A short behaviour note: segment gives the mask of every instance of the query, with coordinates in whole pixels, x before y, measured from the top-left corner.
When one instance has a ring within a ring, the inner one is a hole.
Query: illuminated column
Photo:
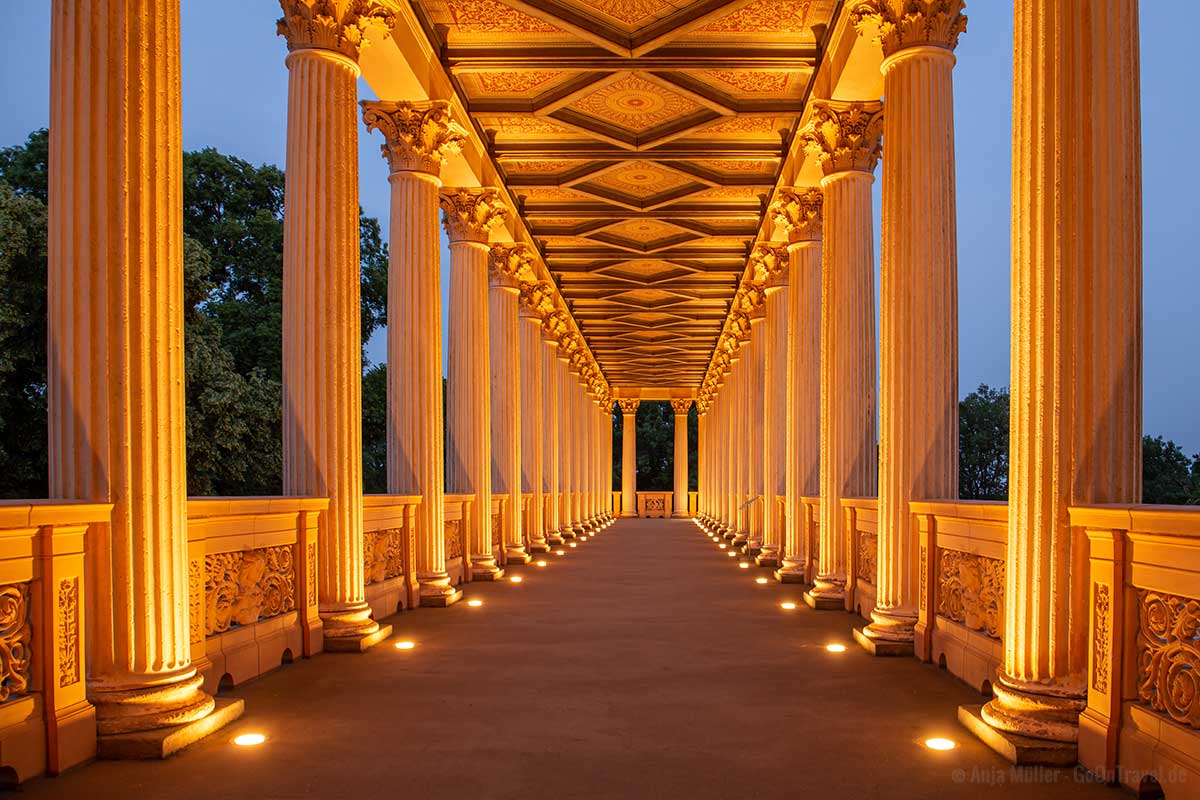
[[[506,562],[528,563],[529,559],[522,531],[522,496],[521,463],[523,433],[520,370],[520,334],[518,312],[518,298],[522,281],[532,277],[532,258],[524,245],[496,245],[491,248],[488,271],[489,283],[489,329],[491,376],[491,478],[493,491],[508,495],[503,522],[504,538],[502,543]]]
[[[743,447],[738,438],[740,399],[743,366],[744,342],[739,342],[731,360],[731,368],[725,390],[726,398],[728,402],[725,437],[725,507],[724,511],[725,523],[723,538],[730,540],[737,534],[738,514],[738,474],[737,470],[739,454]],[[748,318],[745,323],[748,329]]]
[[[744,403],[745,457],[743,461],[744,499],[745,506],[743,511],[747,536],[745,546],[748,554],[757,556],[762,540],[764,466],[763,431],[763,399],[764,357],[766,348],[767,328],[765,317],[764,295],[760,287],[754,286],[754,305],[750,312],[751,332],[748,356],[747,384],[743,396]]]
[[[1089,612],[1109,586],[1087,582],[1087,546],[1068,525],[1065,510],[1072,505],[1138,503],[1141,495],[1142,345],[1142,236],[1138,11],[1132,0],[1105,4],[1103,15],[1081,0],[1042,1],[1016,4],[1014,62],[1011,387],[1009,498],[1003,663],[993,687],[996,697],[981,710],[990,731],[971,725],[991,746],[1006,750],[997,739],[1014,735],[1062,743],[1033,750],[1032,758],[1072,764],[1087,687],[1100,679],[1088,673],[1088,653],[1094,647],[1120,646],[1089,637]]]
[[[674,412],[674,478],[673,517],[685,518],[689,516],[687,512],[688,492],[688,448],[687,425],[689,409],[693,401],[689,398],[684,400],[672,400],[671,405]]]
[[[636,500],[636,414],[640,401],[636,399],[618,399],[617,402],[623,416],[622,459],[622,517],[637,517]]]
[[[786,249],[772,244],[759,244],[751,254],[756,284],[763,286],[765,319],[762,327],[764,335],[762,359],[762,437],[763,456],[761,469],[762,479],[761,521],[762,539],[755,563],[761,566],[778,566],[784,533],[780,528],[778,513],[779,499],[785,496],[785,478],[787,345],[789,327],[787,294],[789,259]]]
[[[855,636],[868,650],[881,655],[911,655],[918,610],[918,542],[908,505],[912,500],[955,499],[958,492],[958,340],[952,72],[958,35],[966,26],[962,0],[943,0],[911,7],[896,0],[869,0],[855,6],[851,17],[859,31],[876,37],[883,47],[884,94],[888,103],[883,126],[888,155],[883,160],[883,185],[880,305],[880,412],[877,597],[870,624]]]
[[[50,497],[113,503],[111,523],[87,535],[87,598],[55,586],[55,595],[85,603],[86,615],[74,611],[81,637],[86,616],[87,699],[74,709],[78,719],[56,722],[79,740],[76,760],[95,754],[97,727],[102,755],[109,735],[191,724],[190,732],[213,722],[214,700],[200,689],[203,681],[191,661],[189,603],[184,382],[182,182],[179,0],[56,0],[52,5],[48,244],[48,448]],[[22,646],[16,633],[28,621],[17,613],[28,608],[10,596],[4,614],[14,638],[3,648],[6,683],[15,658],[30,658],[30,636]],[[221,725],[240,715],[243,703],[236,701],[220,712]],[[32,706],[18,718],[40,726],[41,709]],[[147,755],[166,755],[162,742],[147,745]],[[37,659],[55,658],[54,642],[49,652],[32,647]],[[125,17],[157,20],[154,26],[131,25]],[[71,675],[80,678],[73,654]],[[30,733],[40,748],[42,733]]]
[[[556,379],[558,383],[558,394],[560,437],[559,479],[560,483],[559,528],[564,539],[575,538],[572,522],[574,436],[573,429],[574,418],[571,413],[570,398],[569,348],[572,343],[568,332],[563,334],[557,354]]]
[[[525,522],[529,535],[529,552],[538,553],[549,551],[548,531],[545,510],[545,439],[549,421],[544,412],[544,400],[545,376],[543,372],[543,349],[541,329],[543,310],[550,296],[551,288],[547,282],[522,283],[519,297],[520,333],[521,467],[523,493],[531,494],[530,517]]]
[[[822,265],[820,372],[820,485],[819,562],[813,589],[805,594],[806,602],[816,608],[844,608],[846,550],[841,498],[875,496],[877,479],[875,380],[876,353],[873,298],[874,272],[871,196],[872,173],[879,157],[882,116],[879,103],[841,103],[819,100],[802,138],[806,150],[818,159],[825,175],[822,181],[825,226]]]
[[[802,583],[806,581],[810,543],[804,541],[800,497],[819,495],[820,415],[821,260],[822,196],[820,188],[781,189],[771,210],[777,229],[782,228],[788,235],[789,275],[787,294],[787,312],[790,327],[786,360],[786,485],[784,555],[775,576],[781,582]]]
[[[452,586],[446,570],[444,510],[445,481],[443,415],[440,262],[437,214],[441,166],[446,158],[460,149],[466,132],[450,119],[448,101],[416,102],[365,102],[363,118],[368,129],[378,130],[386,137],[382,152],[391,170],[387,347],[388,357],[388,490],[390,494],[421,495],[422,501],[416,510],[416,560],[421,606],[447,606],[461,598],[461,591]]]
[[[707,506],[706,480],[705,476],[707,465],[707,404],[698,404],[697,447],[697,518],[705,518]]]
[[[562,311],[550,311],[543,318],[544,349],[542,366],[543,386],[543,414],[545,421],[543,465],[544,469],[543,488],[547,496],[547,517],[545,521],[548,542],[552,545],[563,544],[561,525],[561,430],[559,404],[559,383],[558,374],[559,364],[557,356],[558,338],[564,326]]]
[[[493,551],[491,535],[491,409],[488,279],[489,248],[487,242],[491,231],[502,225],[507,212],[495,189],[453,189],[442,194],[443,223],[449,238],[450,270],[449,357],[447,383],[447,473],[450,493],[475,495],[475,510],[464,532],[464,542],[468,547],[472,580],[496,580],[504,575]]]

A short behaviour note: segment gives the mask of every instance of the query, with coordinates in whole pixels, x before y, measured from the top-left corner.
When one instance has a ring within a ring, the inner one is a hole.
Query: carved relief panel
[[[1200,728],[1200,600],[1192,598],[1138,588],[1137,680],[1139,700],[1150,708],[1192,728]]]
[[[391,528],[383,530],[364,533],[364,567],[365,581],[368,585],[403,575],[403,528]]]
[[[236,626],[250,625],[262,620],[295,610],[293,553],[291,544],[245,551],[210,554],[205,557],[206,578],[205,583],[205,634],[209,636],[225,632]]]
[[[937,548],[937,614],[997,639],[1001,637],[1004,608],[1005,563],[1001,560],[943,548]]]

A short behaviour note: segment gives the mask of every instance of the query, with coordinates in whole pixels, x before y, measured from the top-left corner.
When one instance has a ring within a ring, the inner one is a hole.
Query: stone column
[[[762,362],[762,467],[762,540],[755,562],[760,566],[778,566],[782,547],[783,532],[780,528],[778,513],[779,499],[785,497],[786,475],[785,445],[786,439],[787,344],[789,327],[787,293],[789,257],[785,248],[770,243],[757,245],[751,256],[755,283],[763,287],[765,320],[762,326],[764,336]]]
[[[696,517],[702,519],[706,516],[707,500],[706,470],[707,466],[707,405],[698,404],[697,447],[697,500]]]
[[[826,176],[822,179],[825,224],[822,263],[820,386],[820,524],[819,562],[813,589],[804,597],[815,608],[843,608],[847,550],[840,499],[875,495],[877,479],[875,380],[874,270],[871,201],[872,174],[879,156],[882,115],[880,104],[817,101],[810,126],[801,134],[806,151],[817,158]]]
[[[577,487],[576,483],[577,457],[577,437],[576,430],[578,419],[573,407],[574,391],[574,377],[571,371],[571,355],[574,345],[573,339],[568,334],[559,350],[560,419],[562,456],[560,460],[560,480],[563,499],[560,511],[561,527],[564,538],[570,539],[576,537],[577,509]]]
[[[820,416],[821,260],[822,196],[820,188],[781,189],[770,211],[778,230],[783,229],[788,235],[789,277],[787,293],[787,313],[790,321],[786,362],[786,484],[784,554],[775,576],[780,582],[801,583],[806,582],[810,544],[803,539],[801,497],[819,494]]]
[[[1087,545],[1068,525],[1066,509],[1074,504],[1139,503],[1141,491],[1142,259],[1141,167],[1137,3],[1127,0],[1106,4],[1102,15],[1082,0],[1018,3],[1015,12],[1013,147],[1012,349],[1009,498],[1003,665],[993,686],[996,697],[981,710],[990,731],[971,725],[990,744],[1005,753],[1000,737],[1024,736],[1061,743],[1062,747],[1020,747],[1021,759],[1075,764],[1079,712],[1083,710],[1088,682],[1089,609],[1105,586],[1087,582]]]
[[[880,413],[877,599],[869,623],[857,637],[873,654],[911,655],[917,614],[918,542],[908,505],[912,500],[955,499],[958,492],[958,340],[952,72],[958,35],[966,26],[962,0],[940,0],[915,6],[895,0],[867,0],[854,7],[852,20],[860,32],[876,36],[885,56],[882,66],[887,104],[883,130],[888,152],[883,161],[883,183],[880,321]]]
[[[446,569],[444,507],[445,481],[443,415],[440,262],[437,214],[440,168],[447,157],[459,150],[467,132],[450,119],[449,102],[363,102],[363,119],[368,129],[379,130],[386,139],[382,151],[391,171],[387,348],[388,356],[388,492],[393,494],[420,495],[423,500],[416,510],[416,560],[421,606],[448,606],[461,598],[462,591],[452,586]]]
[[[724,510],[725,528],[722,537],[731,541],[737,534],[739,501],[738,494],[738,473],[737,469],[740,451],[745,447],[739,440],[739,414],[740,410],[744,344],[739,342],[738,349],[734,352],[725,391],[727,402],[725,439],[725,506]]]
[[[179,0],[57,0],[52,4],[48,229],[48,364],[49,493],[52,498],[114,503],[111,522],[89,534],[86,549],[88,573],[86,616],[87,697],[95,706],[95,723],[86,704],[78,710],[80,745],[92,751],[97,727],[103,756],[111,734],[163,729],[162,738],[183,724],[192,732],[213,724],[214,699],[201,690],[203,680],[190,660],[189,573],[187,556],[183,306],[182,158],[180,106]],[[240,715],[243,703],[235,700],[216,727]],[[157,20],[154,26],[130,25],[126,17]],[[144,755],[166,755],[160,741]]]
[[[559,364],[557,356],[558,338],[564,325],[562,311],[550,311],[543,319],[544,346],[542,367],[543,383],[543,414],[546,422],[544,436],[543,460],[544,474],[543,487],[548,497],[546,526],[548,542],[552,545],[563,544],[561,525],[561,432],[559,399],[560,383],[558,374]]]
[[[688,442],[687,431],[688,413],[693,401],[690,398],[670,401],[674,414],[674,477],[673,517],[684,518],[689,516],[687,509],[688,495]]]
[[[640,401],[636,399],[618,399],[617,402],[623,416],[622,465],[622,517],[637,517],[636,501],[636,414]]]
[[[495,189],[453,189],[441,194],[443,222],[450,241],[449,350],[447,385],[448,484],[450,493],[475,495],[475,509],[464,531],[464,550],[469,552],[471,580],[491,581],[504,576],[494,553],[491,538],[491,461],[491,404],[488,278],[489,247],[487,243],[491,231],[503,224],[507,211]]]
[[[768,331],[765,319],[764,295],[760,287],[754,286],[754,305],[750,313],[751,331],[747,362],[747,380],[743,394],[743,409],[745,458],[743,464],[744,496],[742,502],[746,504],[743,510],[746,539],[744,543],[746,553],[755,557],[761,549],[763,517],[764,460],[763,439],[764,358]]]
[[[541,320],[545,306],[549,302],[552,289],[546,282],[528,282],[521,285],[519,301],[520,352],[521,448],[522,491],[531,495],[530,516],[525,522],[529,535],[529,552],[540,553],[549,551],[548,531],[545,510],[545,432],[550,423],[544,412],[544,400],[545,376],[543,372],[543,350],[541,330]]]
[[[505,508],[503,526],[505,532],[503,543],[505,562],[526,563],[530,560],[522,532],[522,488],[521,473],[522,417],[518,304],[521,283],[532,278],[532,258],[524,245],[496,245],[491,248],[489,266],[489,323],[492,406],[491,410],[492,488],[494,492],[507,494],[509,499]],[[536,418],[530,417],[531,426]]]

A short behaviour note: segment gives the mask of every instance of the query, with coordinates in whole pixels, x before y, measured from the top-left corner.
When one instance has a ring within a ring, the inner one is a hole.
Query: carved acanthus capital
[[[440,197],[440,203],[443,214],[443,224],[451,244],[462,242],[487,243],[491,232],[503,224],[509,212],[501,198],[498,190],[490,188],[478,189],[454,189],[443,192]]]
[[[870,35],[881,45],[885,58],[907,48],[921,46],[936,46],[952,51],[956,48],[959,36],[966,30],[967,18],[963,13],[965,0],[861,0],[851,10],[851,22],[860,33]]]
[[[739,308],[735,308],[730,314],[728,320],[728,331],[731,337],[731,346],[729,350],[731,356],[734,356],[744,340],[748,337],[750,330],[750,317],[747,312]]]
[[[754,285],[766,289],[782,286],[786,287],[790,260],[786,248],[773,243],[757,243],[751,253],[749,258]]]
[[[754,281],[752,276],[750,280],[744,280],[734,297],[734,308],[745,315],[752,319],[760,315],[763,310],[765,296],[764,287]]]
[[[386,138],[381,150],[392,172],[422,172],[438,176],[446,158],[460,152],[469,132],[451,118],[449,102],[444,100],[421,102],[362,101],[363,120],[368,130],[379,130]]]
[[[691,398],[686,399],[674,399],[670,401],[671,407],[676,415],[687,415],[693,402]]]
[[[553,311],[554,288],[549,282],[541,281],[531,281],[520,284],[519,307],[521,316],[534,318],[540,320]]]
[[[489,256],[489,286],[520,289],[524,285],[534,283],[533,257],[531,249],[525,244],[504,243],[491,245]]]
[[[366,33],[370,27],[382,30],[386,38],[395,26],[395,15],[389,8],[374,0],[279,0],[284,16],[277,21],[277,34],[287,37],[289,51],[308,49],[322,49],[337,52],[357,62],[361,49],[369,45]]]
[[[640,400],[635,398],[621,398],[616,401],[620,409],[623,414],[636,414],[637,411],[640,404]]]
[[[781,188],[777,193],[776,198],[770,207],[769,212],[775,225],[786,232],[790,243],[805,241],[818,241],[822,238],[823,215],[823,192],[818,188]]]
[[[559,344],[569,328],[567,315],[562,309],[552,309],[543,315],[542,320],[542,326],[543,332],[547,340]]]
[[[883,121],[882,103],[877,102],[859,102],[845,103],[833,101],[814,100],[814,110],[809,122],[801,134],[801,142],[806,152],[816,157],[825,175],[848,171],[873,172],[880,156]]]

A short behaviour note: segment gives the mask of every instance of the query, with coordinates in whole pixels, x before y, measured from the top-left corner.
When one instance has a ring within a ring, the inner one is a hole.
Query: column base
[[[555,531],[548,534],[547,539],[550,545],[550,550],[554,547],[564,544],[564,539],[561,532]]]
[[[471,581],[492,582],[501,580],[505,575],[504,569],[497,566],[471,565]]]
[[[97,756],[102,759],[124,760],[141,759],[163,759],[216,732],[240,718],[244,711],[244,700],[232,698],[221,698],[216,700],[213,711],[202,719],[172,727],[128,733],[102,735],[97,737]]]
[[[747,533],[743,532],[738,532],[733,535],[730,540],[735,547],[740,547],[747,544],[749,538]]]
[[[560,536],[564,541],[576,539],[575,531],[569,528],[565,528],[560,531]]]
[[[785,559],[784,565],[774,571],[773,575],[774,579],[780,583],[803,584],[807,582],[806,577],[806,567],[802,564],[791,564]]]
[[[546,541],[533,541],[528,547],[529,553],[543,553],[550,552],[551,548],[550,544]]]
[[[677,509],[671,513],[671,518],[682,518],[684,519],[689,518],[689,514],[685,511],[681,511]]]
[[[963,705],[958,707],[958,720],[963,726],[997,753],[1015,765],[1037,765],[1071,767],[1078,763],[1078,747],[1076,742],[1059,742],[1028,737],[994,728],[982,717],[983,705]]]
[[[844,586],[841,582],[818,578],[815,583],[813,588],[804,593],[803,597],[806,604],[817,610],[845,610],[845,593]]]
[[[463,596],[463,590],[454,587],[450,592],[446,593],[430,594],[421,594],[419,606],[424,607],[440,608],[448,607],[458,602]]]
[[[623,511],[620,516],[623,518],[636,518],[638,513],[634,512],[625,512]]]
[[[580,522],[576,522],[572,525],[571,529],[573,533],[576,537],[588,535],[588,531],[586,527]]]
[[[756,556],[755,561],[757,566],[762,567],[777,567],[779,564],[779,557],[777,548],[763,548]]]
[[[533,560],[523,546],[506,549],[505,556],[507,563],[526,564]]]
[[[425,576],[419,576],[419,605],[423,607],[447,607],[455,603],[463,597],[463,591],[451,585],[449,576],[444,573],[435,573]]]
[[[864,632],[864,628],[853,628],[853,636],[856,642],[865,650],[872,655],[880,657],[914,656],[914,645],[913,641],[891,640],[873,637]]]
[[[391,625],[378,625],[376,630],[370,633],[350,636],[339,636],[333,637],[326,635],[324,639],[323,648],[324,652],[362,653],[391,636],[393,629]]]

